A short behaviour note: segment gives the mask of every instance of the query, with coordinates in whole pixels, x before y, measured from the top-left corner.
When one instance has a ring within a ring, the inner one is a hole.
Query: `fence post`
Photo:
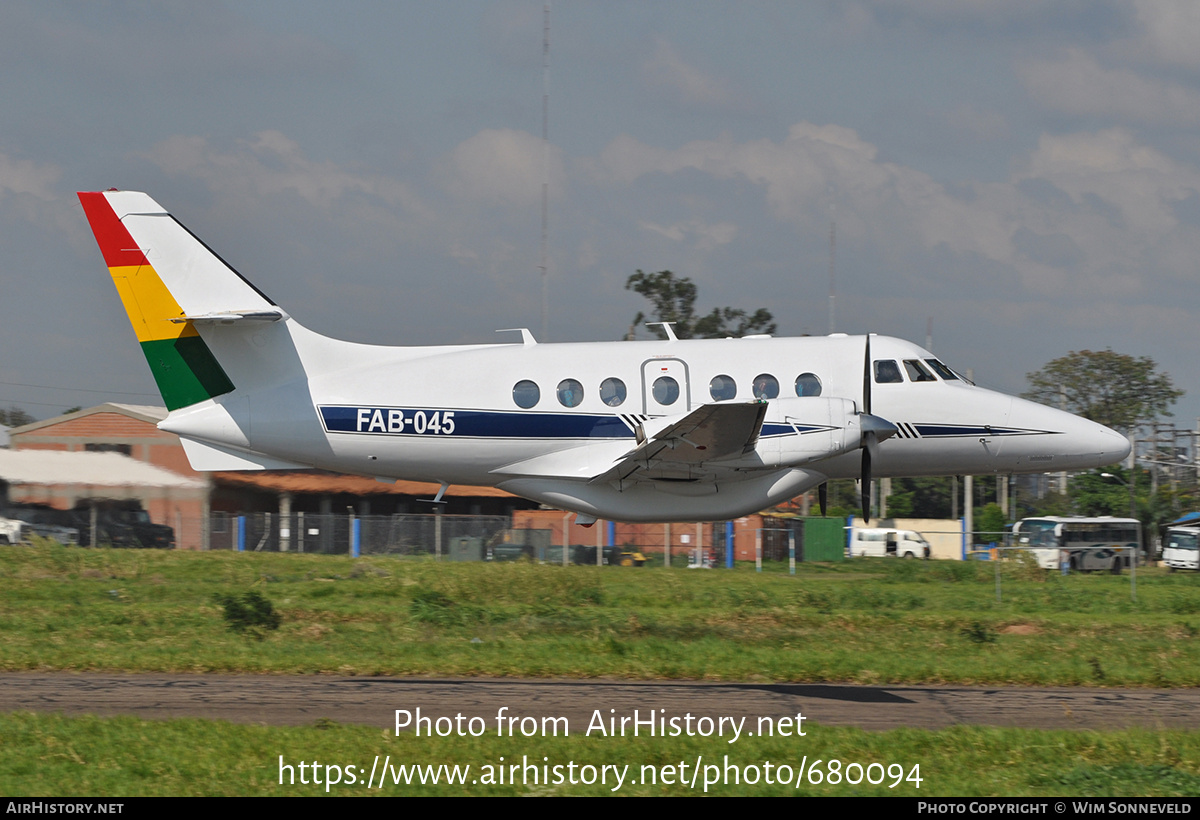
[[[602,535],[600,527],[596,527],[596,536],[595,540],[596,548],[596,564],[598,567],[603,565],[603,556]]]
[[[756,532],[755,550],[756,554],[756,572],[762,572],[762,528],[760,527]]]
[[[664,568],[670,568],[671,564],[671,531],[670,524],[666,523],[664,526]]]
[[[993,562],[995,570],[996,592],[997,605],[1001,603],[1001,586],[1000,563],[999,559],[1000,555],[1000,551],[996,550],[996,558]]]
[[[304,511],[297,512],[297,542],[298,552],[303,553],[304,551],[304,537],[305,533],[304,520]]]
[[[734,525],[732,521],[727,521],[725,530],[726,556],[726,567],[731,570],[734,565]]]
[[[789,574],[795,575],[795,533],[793,529],[789,531]]]
[[[441,555],[442,529],[441,506],[435,505],[435,560],[440,561]]]
[[[563,518],[562,555],[562,567],[568,566],[569,540],[569,534],[571,513],[566,513]]]
[[[240,552],[245,551],[245,515],[239,515],[237,519],[237,540],[236,549]]]
[[[352,516],[351,521],[352,526],[351,541],[351,556],[357,558],[361,556],[361,519]]]

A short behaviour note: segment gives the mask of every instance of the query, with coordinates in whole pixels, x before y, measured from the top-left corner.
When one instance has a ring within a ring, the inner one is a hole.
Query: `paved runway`
[[[128,674],[0,673],[0,711],[29,711],[108,715],[129,714],[154,720],[185,716],[274,725],[306,725],[322,719],[392,729],[397,708],[431,717],[482,717],[493,731],[500,707],[508,707],[507,716],[567,717],[573,733],[587,727],[597,709],[605,718],[662,709],[667,716],[746,716],[748,728],[761,717],[802,716],[813,723],[878,730],[905,727],[936,729],[961,724],[1032,728],[1109,729],[1139,726],[1149,728],[1200,728],[1200,690],[930,686],[861,686],[857,685],[607,681],[599,680],[421,679],[374,677]]]

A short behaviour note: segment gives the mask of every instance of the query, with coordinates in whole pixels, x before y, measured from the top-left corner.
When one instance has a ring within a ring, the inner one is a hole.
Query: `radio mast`
[[[835,300],[836,296],[835,285],[836,257],[836,205],[831,203],[830,208],[831,218],[829,236],[829,323],[828,332],[832,335],[835,331]]]
[[[548,179],[549,167],[548,120],[550,88],[549,84],[550,26],[550,2],[545,2],[544,6],[543,45],[542,154],[543,176],[541,194],[541,234],[540,263],[542,299],[541,316],[541,342],[548,341],[548,263],[547,256],[548,234]]]

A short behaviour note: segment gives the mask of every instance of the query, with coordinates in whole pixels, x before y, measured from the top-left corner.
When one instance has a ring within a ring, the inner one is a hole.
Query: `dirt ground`
[[[0,710],[110,715],[128,714],[150,719],[193,717],[272,725],[306,725],[321,719],[393,729],[396,710],[420,711],[424,717],[478,716],[493,724],[502,707],[510,717],[567,717],[571,726],[586,726],[597,708],[605,715],[632,715],[633,710],[664,709],[667,715],[747,716],[749,726],[758,718],[803,715],[805,719],[825,726],[852,726],[873,730],[907,727],[935,729],[960,724],[1034,728],[1113,729],[1138,726],[1149,728],[1200,728],[1200,690],[930,686],[861,686],[857,685],[482,679],[410,679],[374,677],[122,674],[0,673]]]

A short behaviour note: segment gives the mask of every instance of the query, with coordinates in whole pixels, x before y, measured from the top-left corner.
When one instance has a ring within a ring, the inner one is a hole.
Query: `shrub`
[[[278,629],[282,617],[275,611],[271,601],[256,591],[250,591],[239,595],[217,595],[217,601],[224,609],[224,618],[231,630],[241,633],[251,633],[261,638],[264,631]]]

